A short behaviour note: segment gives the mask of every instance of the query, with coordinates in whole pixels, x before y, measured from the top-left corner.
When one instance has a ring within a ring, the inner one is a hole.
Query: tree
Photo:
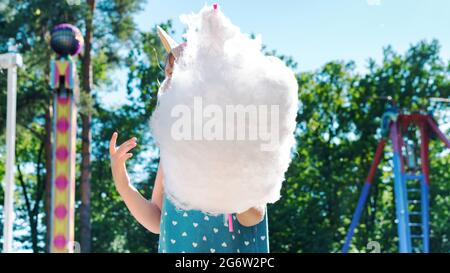
[[[79,72],[83,81],[80,112],[80,122],[90,129],[80,130],[79,134],[90,137],[78,138],[77,151],[88,151],[77,157],[77,184],[83,192],[77,191],[76,209],[81,212],[76,214],[76,240],[81,239],[83,251],[100,252],[156,252],[158,236],[147,231],[134,220],[115,189],[110,170],[108,151],[109,138],[114,131],[119,131],[120,142],[135,135],[139,143],[129,164],[132,181],[141,193],[150,196],[158,162],[157,151],[149,131],[148,120],[156,105],[158,82],[165,77],[162,69],[165,52],[154,29],[149,32],[136,32],[131,15],[138,9],[140,1],[95,1],[95,9],[88,7],[93,0],[76,5],[69,5],[63,1],[33,0],[17,0],[15,7],[0,11],[0,52],[7,50],[8,38],[14,38],[25,60],[26,68],[19,71],[17,151],[17,221],[14,229],[24,231],[17,241],[25,248],[38,252],[45,250],[45,202],[49,195],[51,160],[51,109],[52,93],[48,86],[48,63],[52,55],[47,39],[52,26],[64,21],[78,26],[86,36],[87,25],[92,18],[91,47],[81,55]],[[448,122],[448,105],[429,102],[430,97],[450,97],[450,62],[439,57],[440,43],[423,41],[411,46],[403,55],[387,46],[382,62],[369,61],[366,73],[357,73],[352,61],[331,61],[315,71],[298,73],[300,108],[297,118],[297,142],[292,163],[286,174],[281,200],[269,207],[270,248],[272,252],[339,252],[378,141],[380,137],[380,119],[388,102],[379,99],[390,96],[402,107],[413,110],[425,108],[441,114],[440,123]],[[383,252],[397,252],[397,247],[391,156],[386,153],[377,172],[368,202],[353,240],[352,251],[366,251],[367,242],[374,240],[379,242]],[[450,178],[450,153],[443,152],[443,144],[433,140],[430,144],[431,248],[433,252],[448,252],[450,248],[448,219],[450,215],[450,186],[447,182]],[[108,108],[98,100],[98,95],[114,85],[108,74],[119,66],[128,70],[127,95],[122,105]],[[4,173],[4,134],[6,110],[6,77],[0,73],[0,179]],[[295,60],[282,56],[287,65],[295,68]],[[79,185],[83,165],[86,184]],[[162,26],[170,33],[171,21]],[[0,205],[3,204],[3,193],[0,187]],[[278,54],[265,48],[267,54]]]
[[[81,150],[82,154],[81,167],[81,174],[80,191],[81,195],[80,218],[80,244],[82,247],[82,252],[90,252],[91,246],[91,234],[90,211],[90,202],[91,188],[90,184],[91,176],[90,165],[91,143],[91,115],[90,111],[85,113],[81,113],[82,129],[82,145]],[[84,53],[82,59],[82,89],[88,97],[91,93],[92,68],[91,63],[91,51],[93,39],[93,20],[96,2],[95,0],[87,0],[87,13],[85,19],[85,24],[86,28],[84,38],[85,43],[84,48]]]
[[[46,168],[44,175],[46,181],[45,206],[45,215],[50,215],[51,162],[52,94],[48,87],[49,62],[53,54],[48,44],[49,33],[52,27],[62,22],[70,23],[79,27],[85,34],[89,19],[89,14],[93,15],[92,6],[88,6],[96,1],[88,1],[79,5],[70,5],[70,1],[24,0],[18,0],[15,4],[0,11],[0,50],[5,51],[10,38],[19,44],[19,50],[24,57],[27,70],[20,72],[17,125],[24,127],[37,138],[44,143],[45,164]],[[92,38],[86,54],[81,54],[82,64],[81,77],[85,82],[82,99],[80,111],[85,129],[89,126],[92,109],[91,91],[94,85],[97,90],[102,83],[108,83],[105,73],[120,64],[122,57],[118,53],[120,47],[125,46],[127,39],[134,35],[133,13],[139,10],[142,0],[132,0],[118,1],[97,1],[96,18],[92,18],[92,25],[96,26],[97,32],[88,34]],[[83,214],[83,239],[86,245],[83,249],[89,251],[90,243],[89,218],[89,184],[84,183],[83,192],[84,200],[82,208]],[[89,182],[89,152],[84,155],[83,166],[83,181]],[[90,151],[90,143],[86,141],[83,147],[83,151]],[[89,130],[84,130],[83,134],[84,138],[89,141]],[[42,126],[34,129],[29,125],[36,122]],[[95,66],[92,76],[90,68],[93,62]],[[0,124],[4,124],[3,115],[0,119]],[[46,227],[50,227],[48,216]],[[52,5],[52,9],[47,8]]]
[[[82,85],[85,96],[90,101],[92,85],[92,52],[94,40],[94,21],[96,9],[100,18],[99,23],[103,24],[103,30],[100,25],[100,33],[108,39],[110,49],[109,54],[110,61],[117,62],[120,60],[120,56],[111,49],[113,49],[133,36],[135,29],[132,17],[132,14],[140,9],[141,0],[125,0],[105,1],[87,0],[87,10],[84,22],[85,26],[85,44],[84,53],[82,57]],[[81,179],[80,192],[81,196],[80,217],[80,243],[83,252],[91,252],[91,222],[90,218],[91,212],[90,204],[91,194],[91,124],[92,115],[91,111],[86,111],[81,113],[82,129],[82,146]]]
[[[51,136],[52,113],[51,108],[52,93],[48,87],[49,62],[52,55],[48,42],[49,32],[53,26],[64,21],[71,23],[78,22],[81,11],[80,6],[69,6],[64,2],[55,2],[40,0],[32,1],[18,0],[13,6],[9,6],[0,12],[0,50],[5,51],[10,39],[19,45],[19,50],[24,58],[26,69],[19,70],[19,84],[17,120],[18,127],[23,127],[32,135],[44,143],[45,165],[45,170],[42,174],[45,178],[45,207],[46,215],[49,215],[50,204],[51,168],[52,145]],[[47,217],[47,227],[49,227],[49,218]],[[41,126],[32,126],[37,123]],[[5,122],[1,120],[1,125]],[[51,5],[52,9],[47,8]]]
[[[424,108],[438,112],[447,109],[444,105],[430,105],[429,97],[449,97],[449,65],[439,58],[439,45],[437,41],[428,42],[422,41],[413,46],[403,55],[397,54],[388,46],[384,51],[384,59],[380,65],[370,60],[368,72],[362,75],[355,72],[355,68],[352,62],[329,62],[317,71],[298,74],[300,107],[298,118],[298,127],[297,146],[293,162],[288,170],[281,200],[269,208],[271,243],[272,250],[278,252],[336,252],[340,250],[363,184],[372,160],[377,142],[380,138],[380,118],[385,110],[387,103],[379,98],[390,96],[403,108],[412,110]],[[392,166],[391,159],[388,155],[381,161],[369,200],[354,238],[352,251],[365,251],[368,241],[379,241],[383,252],[397,252],[397,244],[393,198]],[[448,252],[449,246],[444,232],[449,232],[445,216],[449,205],[442,201],[448,198],[448,183],[443,182],[448,175],[448,154],[440,156],[430,156],[432,170],[431,215],[433,215],[431,223],[431,244],[437,248],[431,248],[437,252]],[[443,145],[433,142],[431,146],[432,154],[437,155],[438,146],[442,151]]]

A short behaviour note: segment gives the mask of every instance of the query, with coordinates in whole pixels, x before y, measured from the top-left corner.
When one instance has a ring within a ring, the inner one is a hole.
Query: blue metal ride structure
[[[428,146],[430,137],[435,136],[442,140],[446,146],[450,149],[450,142],[438,127],[430,114],[421,112],[409,114],[401,113],[397,108],[390,108],[383,116],[382,129],[383,137],[379,143],[368,175],[363,188],[342,248],[343,254],[348,252],[355,229],[358,224],[367,199],[374,176],[388,138],[392,141],[393,151],[394,179],[394,190],[399,246],[399,252],[404,253],[420,252],[429,253],[429,173]],[[413,139],[404,138],[403,133],[410,134],[419,128],[420,152],[415,152]]]

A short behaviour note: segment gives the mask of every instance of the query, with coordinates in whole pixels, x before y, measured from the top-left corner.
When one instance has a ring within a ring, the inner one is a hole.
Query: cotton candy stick
[[[228,214],[228,222],[229,232],[233,232],[234,231],[233,228],[233,221],[232,214]]]

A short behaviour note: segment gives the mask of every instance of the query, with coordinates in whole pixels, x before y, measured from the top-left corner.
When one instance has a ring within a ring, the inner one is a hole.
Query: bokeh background
[[[289,1],[223,0],[218,2],[227,16],[245,32],[252,36],[261,34],[266,54],[278,56],[295,71],[299,84],[298,94],[301,104],[298,114],[297,146],[284,185],[281,200],[268,207],[271,252],[339,252],[362,186],[375,151],[377,141],[381,138],[380,119],[390,102],[383,99],[389,96],[402,108],[411,111],[422,109],[432,111],[441,128],[448,136],[450,132],[450,105],[432,98],[450,98],[450,2],[445,0],[397,0]],[[180,42],[185,28],[177,16],[200,10],[206,1],[144,0],[0,0],[0,54],[14,44],[24,58],[25,67],[19,70],[16,157],[17,168],[16,173],[14,251],[46,252],[49,172],[51,164],[51,144],[50,139],[52,95],[49,85],[49,63],[53,55],[48,43],[52,27],[62,22],[70,23],[80,28],[92,50],[84,52],[77,58],[81,92],[78,118],[77,149],[76,238],[83,252],[156,252],[158,236],[147,231],[133,219],[115,189],[110,172],[108,142],[112,132],[119,131],[119,142],[136,135],[140,144],[128,167],[134,184],[146,197],[150,197],[158,161],[158,154],[149,131],[148,120],[155,106],[158,82],[164,79],[162,68],[165,54],[157,36],[155,26],[162,25]],[[367,242],[375,241],[380,244],[382,252],[397,252],[391,149],[387,147],[351,248],[352,252],[367,252]],[[434,140],[430,143],[431,189],[431,252],[450,252],[450,154],[441,142]],[[6,101],[6,70],[0,73],[0,181],[4,176]],[[3,187],[0,187],[0,223],[3,218]]]

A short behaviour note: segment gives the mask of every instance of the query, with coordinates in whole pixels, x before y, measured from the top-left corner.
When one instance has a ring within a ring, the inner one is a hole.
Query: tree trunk
[[[52,149],[53,145],[52,140],[52,122],[53,114],[52,105],[50,102],[45,113],[45,141],[44,145],[45,153],[45,167],[46,171],[45,180],[45,211],[46,233],[46,251],[50,253],[51,247],[50,237],[51,231],[51,201],[52,179]]]
[[[32,247],[34,253],[38,253],[37,242],[37,227],[36,229],[33,213],[32,215],[31,201],[28,195],[28,192],[25,180],[21,171],[20,164],[17,164],[17,170],[19,182],[21,186],[25,202],[25,205],[29,221],[31,233]]]
[[[42,200],[42,194],[43,196],[45,182],[41,178],[42,155],[44,150],[45,143],[41,143],[38,154],[36,165],[37,172],[36,175],[36,186],[34,202],[33,207],[31,204],[32,199],[29,195],[27,185],[19,164],[17,164],[18,176],[19,182],[21,186],[25,202],[25,205],[29,220],[30,228],[31,233],[32,249],[34,253],[39,253],[38,240],[38,225],[39,221],[38,217],[40,204]]]
[[[82,125],[82,152],[80,196],[81,194],[80,219],[80,246],[82,252],[87,253],[91,251],[91,231],[90,214],[91,176],[90,164],[91,144],[91,130],[90,132],[91,115],[89,112],[81,113]],[[91,92],[92,80],[92,74],[91,53],[93,33],[93,21],[95,6],[95,0],[87,0],[89,10],[85,20],[86,28],[84,53],[82,59],[82,92],[84,91],[89,96]]]

